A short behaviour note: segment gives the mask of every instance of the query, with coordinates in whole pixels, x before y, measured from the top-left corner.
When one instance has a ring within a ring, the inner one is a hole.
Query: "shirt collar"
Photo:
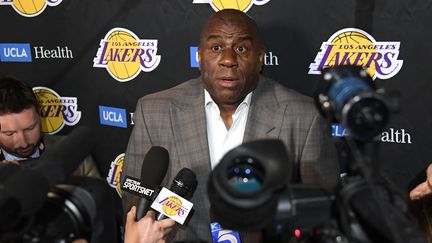
[[[18,160],[16,161],[23,160],[26,158],[19,157],[9,153],[2,149],[1,148],[1,152],[4,156],[4,159],[7,161],[11,161]],[[38,158],[40,155],[40,151],[38,147],[32,155],[30,155],[30,158]]]
[[[204,106],[206,107],[211,104],[217,104],[214,101],[211,96],[205,88],[204,90],[205,95],[205,99]],[[250,105],[251,99],[253,91],[247,94],[247,95],[239,105],[239,106],[245,104],[248,108]]]

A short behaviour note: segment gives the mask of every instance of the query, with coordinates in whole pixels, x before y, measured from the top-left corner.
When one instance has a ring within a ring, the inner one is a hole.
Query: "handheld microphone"
[[[195,174],[191,169],[187,168],[182,168],[177,174],[173,180],[172,184],[171,185],[170,190],[180,196],[188,200],[192,197],[197,185],[196,175]],[[159,212],[156,216],[156,220],[161,220],[167,218],[167,216]]]
[[[148,188],[156,188],[162,181],[165,176],[168,167],[169,161],[169,155],[168,151],[164,148],[159,146],[154,146],[150,148],[143,161],[141,172],[141,184]],[[136,221],[139,221],[146,214],[150,207],[153,200],[153,198],[148,198],[142,197],[137,206]],[[152,196],[156,195],[152,192]]]

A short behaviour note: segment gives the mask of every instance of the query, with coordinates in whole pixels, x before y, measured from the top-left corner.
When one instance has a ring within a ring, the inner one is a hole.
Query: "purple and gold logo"
[[[162,209],[166,215],[171,216],[177,215],[180,216],[180,217],[185,215],[185,209],[182,205],[182,200],[179,198],[175,196],[169,196],[159,201],[159,204],[162,205]]]
[[[161,55],[157,55],[158,45],[158,40],[152,39],[139,39],[132,31],[122,28],[114,28],[108,32],[104,38],[100,42],[100,46],[94,59],[93,67],[106,68],[110,75],[119,82],[124,82],[129,81],[136,77],[141,72],[139,71],[149,72],[153,71],[159,64],[161,59]]]
[[[64,0],[0,0],[0,5],[11,5],[14,10],[21,15],[25,17],[34,17],[40,14],[44,11],[47,6],[53,7],[58,5]]]
[[[400,42],[392,41],[377,41],[370,35],[366,32],[362,30],[354,28],[347,28],[339,31],[332,35],[328,41],[322,43],[321,50],[316,56],[314,62],[310,64],[308,74],[321,74],[321,69],[339,65],[353,65],[365,67],[368,73],[372,78],[387,79],[391,78],[399,72],[403,64],[403,60],[398,60],[400,46]]]
[[[126,153],[121,153],[123,154],[118,155],[111,163],[109,171],[106,179],[109,185],[113,188],[115,188],[119,196],[121,197],[121,191],[122,193],[121,186],[121,173],[122,171],[125,154]]]
[[[52,89],[44,87],[34,87],[33,91],[39,103],[39,113],[41,117],[42,132],[50,134],[54,134],[60,131],[65,125],[72,126],[78,123],[81,117],[81,111],[78,111],[78,103],[76,97],[62,97]]]
[[[210,4],[213,9],[217,12],[223,9],[236,9],[241,11],[246,12],[253,6],[251,5],[263,5],[269,2],[271,0],[193,0],[193,4],[201,4],[203,3]]]

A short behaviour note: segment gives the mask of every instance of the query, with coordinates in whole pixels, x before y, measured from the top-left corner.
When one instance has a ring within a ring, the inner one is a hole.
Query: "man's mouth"
[[[27,146],[29,147],[17,149],[17,152],[22,155],[28,155],[34,151],[34,146]]]
[[[226,88],[230,88],[234,87],[238,85],[238,79],[230,77],[220,77],[222,78],[218,78],[217,81],[219,85]]]

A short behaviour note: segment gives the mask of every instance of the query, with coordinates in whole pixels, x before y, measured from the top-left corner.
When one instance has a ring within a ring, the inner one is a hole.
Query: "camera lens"
[[[264,169],[261,164],[257,162],[254,158],[248,157],[243,157],[241,158],[236,158],[232,166],[228,167],[228,184],[234,189],[239,192],[248,193],[255,192],[260,190],[263,182],[264,176]]]
[[[333,85],[329,88],[329,94],[330,98],[334,100],[337,111],[341,111],[345,102],[349,100],[352,97],[362,92],[372,92],[372,88],[369,87],[367,83],[363,82],[360,78],[354,77],[348,77],[335,81]]]

